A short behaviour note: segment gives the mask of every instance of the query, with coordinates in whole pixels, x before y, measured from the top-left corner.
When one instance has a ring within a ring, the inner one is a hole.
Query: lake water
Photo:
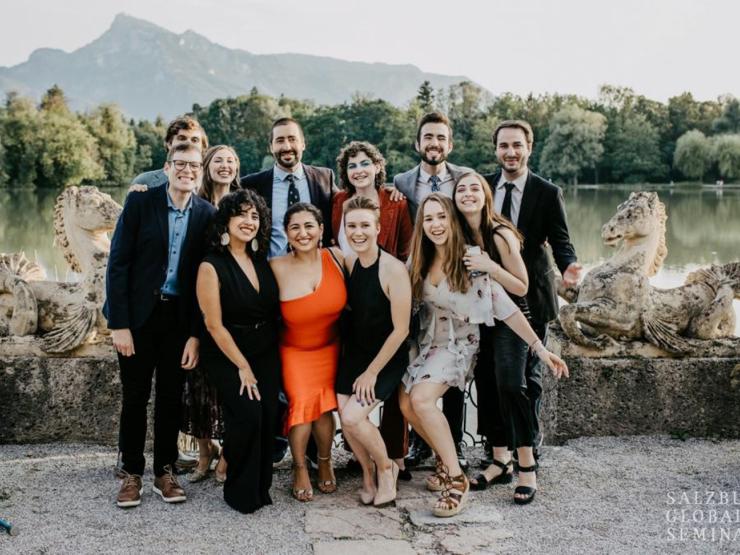
[[[565,196],[571,236],[580,261],[588,268],[610,256],[611,250],[601,244],[600,232],[602,225],[611,218],[618,204],[625,200],[631,191],[640,190],[657,191],[668,212],[667,231],[668,255],[663,269],[652,281],[655,286],[670,287],[681,284],[686,274],[697,266],[713,263],[724,263],[740,259],[740,187],[726,187],[722,189],[693,186],[670,187],[666,185],[608,186],[582,186],[566,188]],[[45,191],[0,189],[0,252],[25,251],[29,258],[37,261],[45,268],[52,279],[75,279],[68,269],[61,252],[53,244],[53,208],[57,192]],[[119,203],[125,198],[126,188],[107,190]],[[740,315],[740,304],[736,301],[736,309]]]

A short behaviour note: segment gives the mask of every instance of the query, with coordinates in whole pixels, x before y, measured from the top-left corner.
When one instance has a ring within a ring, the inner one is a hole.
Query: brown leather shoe
[[[160,477],[155,478],[153,486],[153,491],[161,496],[162,500],[168,503],[177,503],[186,501],[186,496],[185,492],[179,484],[176,477],[173,472],[171,466],[165,466],[165,474]]]
[[[128,508],[140,505],[141,501],[141,497],[143,490],[142,478],[138,475],[129,474],[122,470],[123,476],[123,480],[117,498],[116,506],[123,508]]]

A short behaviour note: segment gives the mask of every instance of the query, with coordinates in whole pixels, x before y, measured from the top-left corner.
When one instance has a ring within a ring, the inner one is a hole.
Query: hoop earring
[[[221,235],[220,240],[220,244],[223,246],[227,246],[230,242],[230,237],[228,233],[229,232],[225,232]]]
[[[259,247],[259,243],[256,237],[252,239],[251,244],[251,250],[256,253],[257,252]]]

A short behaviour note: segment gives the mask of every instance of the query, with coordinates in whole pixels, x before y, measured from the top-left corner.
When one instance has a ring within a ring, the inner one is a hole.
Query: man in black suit
[[[184,144],[171,149],[164,167],[169,184],[128,196],[113,236],[106,278],[106,302],[103,308],[118,356],[123,394],[119,436],[124,478],[116,501],[119,507],[137,507],[141,501],[148,404],[153,376],[156,371],[156,390],[154,412],[154,490],[166,503],[185,502],[186,496],[173,473],[174,464],[178,456],[177,441],[180,421],[183,369],[193,369],[198,362],[199,333],[202,323],[195,296],[195,283],[197,268],[204,254],[206,231],[215,210],[209,203],[193,194],[202,179],[202,153],[198,145]]]
[[[496,212],[508,218],[524,236],[522,255],[529,277],[529,288],[526,298],[531,315],[532,325],[539,338],[545,343],[548,323],[557,317],[558,305],[554,272],[547,249],[548,244],[565,285],[577,284],[582,267],[577,261],[575,250],[570,241],[562,192],[560,188],[530,171],[527,165],[533,147],[533,132],[529,123],[519,120],[508,120],[500,123],[493,132],[493,142],[501,171],[484,176],[492,187]],[[539,428],[540,399],[542,390],[542,368],[538,358],[530,355],[527,370],[527,392],[531,402],[536,424],[535,454],[542,440]]]
[[[271,238],[269,258],[287,254],[287,239],[283,224],[284,215],[290,206],[298,202],[306,202],[314,205],[321,211],[324,223],[323,246],[329,246],[332,242],[331,216],[333,195],[338,190],[335,184],[334,172],[328,168],[306,165],[301,162],[306,145],[302,127],[294,118],[284,117],[273,122],[269,137],[269,148],[275,162],[272,168],[244,176],[240,181],[241,187],[253,189],[261,195],[271,210],[272,220]],[[284,436],[277,436],[273,461],[277,463],[283,459],[287,451],[288,443]],[[282,421],[288,402],[281,391],[276,430],[282,430]],[[307,454],[312,466],[316,466],[316,445],[311,437],[308,445]]]
[[[272,223],[271,240],[269,257],[279,256],[287,252],[287,239],[283,226],[283,218],[289,206],[298,202],[313,203],[322,213],[324,224],[323,246],[330,246],[332,237],[331,222],[332,198],[337,189],[332,169],[302,164],[301,159],[306,146],[302,128],[296,120],[287,117],[274,121],[270,134],[270,151],[275,161],[272,168],[245,176],[241,180],[241,187],[252,189],[262,195],[272,213]]]

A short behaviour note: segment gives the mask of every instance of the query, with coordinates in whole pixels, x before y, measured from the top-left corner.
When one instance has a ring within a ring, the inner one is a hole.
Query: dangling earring
[[[223,246],[227,246],[230,242],[230,237],[228,233],[229,232],[225,232],[221,235],[220,240],[220,244]]]
[[[322,238],[320,238],[318,244],[318,248],[320,249],[322,248],[322,244],[323,244]]]
[[[251,250],[256,253],[257,252],[259,247],[259,243],[256,237],[252,239],[251,244]]]

